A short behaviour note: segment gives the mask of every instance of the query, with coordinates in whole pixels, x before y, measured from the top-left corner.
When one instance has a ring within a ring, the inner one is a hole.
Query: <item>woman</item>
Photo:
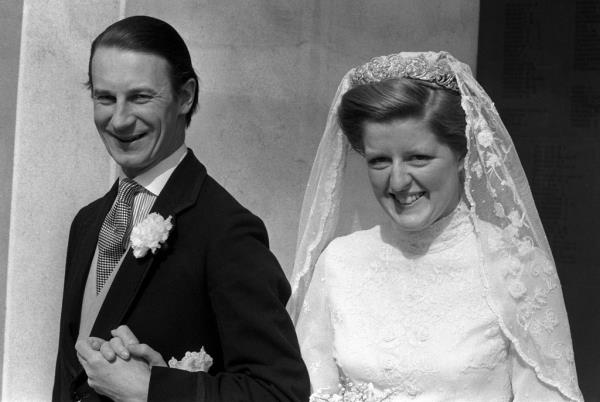
[[[297,325],[302,352],[310,373],[314,400],[429,401],[583,401],[578,387],[568,322],[555,265],[524,174],[513,144],[489,97],[473,78],[469,68],[447,53],[404,53],[380,57],[347,73],[339,87],[318,152],[304,200],[298,246],[292,281],[293,294],[289,309]],[[347,146],[348,142],[365,160],[373,192],[389,219],[383,224],[336,238]]]

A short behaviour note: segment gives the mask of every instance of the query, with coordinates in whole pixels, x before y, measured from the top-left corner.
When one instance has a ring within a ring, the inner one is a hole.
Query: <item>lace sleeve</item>
[[[513,390],[514,402],[536,402],[540,401],[553,402],[571,402],[572,400],[566,397],[555,388],[541,382],[536,375],[533,369],[523,361],[512,345],[509,351],[509,359],[512,366],[511,381]]]
[[[304,300],[297,325],[297,332],[303,358],[308,368],[313,392],[326,393],[338,393],[339,383],[338,369],[333,356],[333,328],[330,314],[325,273],[326,263],[325,253],[323,253],[317,262],[311,283]]]

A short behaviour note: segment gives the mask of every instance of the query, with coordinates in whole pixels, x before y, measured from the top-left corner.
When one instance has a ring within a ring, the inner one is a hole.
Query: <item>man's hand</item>
[[[111,331],[113,338],[108,342],[98,338],[90,337],[89,341],[92,348],[97,351],[100,351],[107,361],[112,362],[118,357],[127,361],[131,356],[145,360],[151,367],[156,366],[167,367],[166,363],[160,354],[149,346],[145,344],[140,344],[137,338],[126,325],[122,325],[116,329]]]
[[[88,383],[95,391],[116,401],[130,402],[147,400],[151,366],[143,359],[131,356],[128,360],[114,357],[112,361],[107,360],[102,352],[94,348],[101,342],[100,350],[106,345],[110,345],[110,342],[106,342],[98,338],[77,341],[76,348],[78,358],[88,377]]]

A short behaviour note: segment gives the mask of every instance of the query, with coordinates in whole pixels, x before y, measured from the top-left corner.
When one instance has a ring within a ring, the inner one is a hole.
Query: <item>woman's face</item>
[[[450,147],[440,142],[424,121],[416,119],[400,119],[384,123],[369,122],[364,124],[363,137],[365,159],[368,167],[368,174],[376,197],[383,208],[402,231],[418,231],[423,229],[452,212],[459,200],[462,192],[460,173],[463,168],[462,159],[455,154]]]

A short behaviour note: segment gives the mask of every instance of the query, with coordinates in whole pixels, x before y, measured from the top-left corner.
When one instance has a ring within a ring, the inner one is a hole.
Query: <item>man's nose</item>
[[[122,101],[117,101],[112,115],[110,123],[112,127],[115,131],[122,131],[127,129],[131,127],[134,123],[135,119],[127,103]]]
[[[406,189],[411,185],[412,177],[409,171],[406,166],[402,162],[398,161],[393,163],[392,168],[389,179],[389,183],[388,187],[390,192],[395,193],[400,192]]]

